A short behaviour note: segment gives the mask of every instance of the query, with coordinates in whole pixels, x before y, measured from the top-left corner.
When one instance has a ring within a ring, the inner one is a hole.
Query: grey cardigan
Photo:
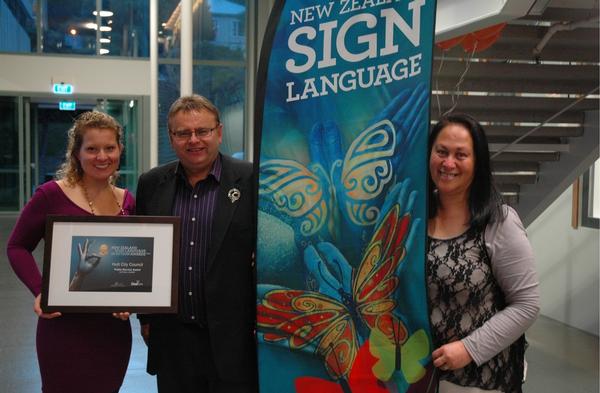
[[[506,302],[506,308],[497,313],[483,325],[461,340],[475,363],[479,366],[486,362],[515,341],[531,326],[537,317],[540,308],[539,293],[539,284],[536,272],[533,252],[524,228],[516,212],[506,204],[503,208],[506,219],[489,224],[485,231],[485,242],[487,251],[490,258],[494,277],[504,294]]]

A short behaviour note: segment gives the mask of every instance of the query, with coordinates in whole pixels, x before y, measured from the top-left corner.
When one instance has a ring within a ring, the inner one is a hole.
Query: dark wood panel
[[[507,153],[502,153],[493,159],[493,162],[503,162],[507,161],[514,162],[525,161],[536,162],[540,162],[559,161],[560,157],[560,153],[556,152],[530,153],[520,152],[505,152]]]
[[[559,144],[563,142],[560,138],[554,138],[541,136],[535,136],[535,132],[534,135],[526,137],[520,141],[520,143],[531,144]],[[488,142],[498,144],[507,144],[513,142],[518,137],[512,136],[494,136],[488,135]]]
[[[587,93],[591,90],[591,86],[598,86],[600,81],[582,79],[570,81],[560,81],[552,78],[544,79],[537,79],[529,74],[524,74],[521,79],[517,78],[511,79],[488,77],[474,78],[468,74],[462,82],[460,87],[462,91],[495,92],[507,92],[561,94],[583,94]],[[448,77],[438,78],[434,75],[432,83],[432,88],[436,90],[452,91],[456,89],[456,84],[459,80],[459,75]],[[562,72],[570,75],[570,70],[566,69]]]
[[[501,184],[499,183],[520,184],[535,184],[537,181],[537,174],[531,175],[499,175],[495,174],[494,177],[495,182]]]
[[[596,1],[595,7],[590,9],[577,8],[558,8],[548,7],[541,16],[530,17],[526,17],[523,19],[534,19],[548,21],[556,21],[565,22],[586,20],[594,16],[598,16],[598,4]]]
[[[479,58],[513,60],[530,60],[535,61],[536,57],[532,51],[535,45],[516,45],[513,43],[505,43],[500,40],[491,47],[481,52],[476,53],[475,57]],[[583,62],[591,62],[598,63],[599,53],[597,49],[583,50],[579,48],[567,47],[561,47],[555,48],[550,43],[542,52],[538,59],[548,61]],[[456,47],[447,52],[447,56],[453,56],[466,58],[470,56],[470,52],[466,53],[461,47]]]
[[[492,170],[499,172],[522,171],[535,171],[535,172],[539,171],[539,163],[535,162],[512,162],[492,161]]]
[[[570,65],[522,63],[498,62],[471,62],[466,77],[487,78],[506,80],[524,80],[530,78],[538,80],[551,79],[559,81],[571,81],[578,80],[599,81],[599,65]],[[444,59],[440,70],[440,64],[442,60],[441,56],[436,56],[433,67],[433,75],[442,77],[459,76],[464,73],[467,66],[467,61],[447,58]]]
[[[555,113],[565,108],[577,100],[573,98],[547,98],[508,96],[481,96],[461,95],[454,97],[454,100],[458,102],[456,109],[462,111],[468,111],[476,109],[501,110],[521,110],[526,109],[532,111],[547,111]],[[578,112],[590,109],[597,109],[600,101],[597,99],[584,99],[571,108],[568,112]],[[432,96],[431,100],[435,109],[437,106],[438,98],[442,108],[449,108],[453,105],[453,97],[446,94],[437,94]]]

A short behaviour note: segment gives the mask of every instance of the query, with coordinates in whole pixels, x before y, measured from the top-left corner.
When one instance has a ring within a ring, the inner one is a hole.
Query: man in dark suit
[[[257,375],[255,330],[255,273],[253,252],[255,245],[255,216],[254,177],[252,164],[234,159],[219,152],[223,129],[217,108],[205,97],[195,95],[178,98],[169,109],[168,122],[170,143],[179,160],[153,169],[140,176],[137,189],[137,215],[172,215],[181,217],[181,228],[179,284],[179,306],[177,315],[140,315],[142,335],[148,345],[148,372],[157,375],[158,393],[244,393],[257,392]]]

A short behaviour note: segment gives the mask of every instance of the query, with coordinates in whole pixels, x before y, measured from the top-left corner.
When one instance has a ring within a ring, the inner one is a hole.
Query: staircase
[[[460,45],[444,51],[436,47],[434,55],[431,116],[433,121],[449,110],[471,114],[483,124],[489,139],[495,181],[505,200],[516,208],[526,226],[542,212],[579,176],[592,165],[599,155],[598,143],[599,71],[599,43],[598,0],[567,1],[550,0],[540,15],[529,15],[510,22],[502,32],[500,38],[489,48],[480,52],[466,52]],[[547,42],[542,41],[554,24],[560,24],[562,30],[546,37]],[[515,144],[511,144],[534,128],[538,129]]]

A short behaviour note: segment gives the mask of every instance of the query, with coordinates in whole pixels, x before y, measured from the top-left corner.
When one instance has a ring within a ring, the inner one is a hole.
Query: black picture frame
[[[67,216],[49,215],[46,220],[46,226],[42,284],[41,308],[45,312],[72,312],[95,313],[117,312],[156,313],[177,313],[178,299],[180,218],[172,216]]]

